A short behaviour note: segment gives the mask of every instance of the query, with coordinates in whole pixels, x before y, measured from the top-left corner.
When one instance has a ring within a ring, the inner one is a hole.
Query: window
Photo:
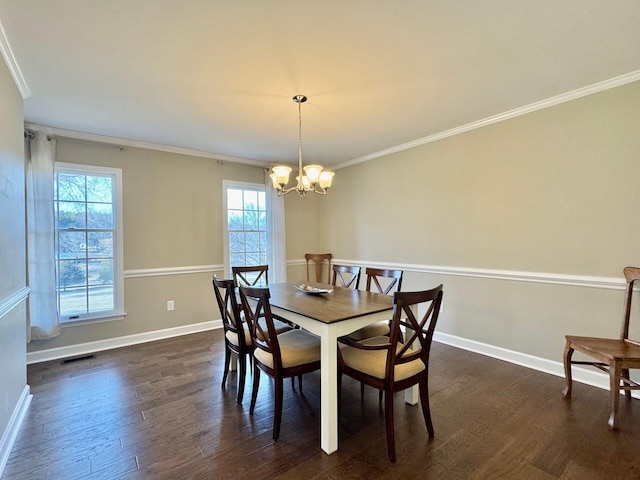
[[[56,163],[54,185],[56,288],[58,307],[61,323],[110,317],[121,317],[123,313],[123,275],[121,187],[121,169],[89,166],[76,164]]]
[[[224,214],[225,236],[224,240],[225,254],[225,269],[229,274],[232,266],[251,266],[268,264],[268,256],[269,240],[267,230],[267,215],[265,191],[265,186],[260,184],[250,184],[225,181],[223,190],[224,198]]]

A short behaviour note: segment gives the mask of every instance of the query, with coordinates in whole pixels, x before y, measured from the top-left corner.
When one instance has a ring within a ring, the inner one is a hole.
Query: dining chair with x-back
[[[268,265],[259,265],[255,266],[232,266],[232,272],[233,278],[237,287],[244,286],[264,287],[269,285],[268,274]]]
[[[424,418],[429,437],[434,437],[434,430],[430,411],[428,383],[430,349],[441,305],[443,293],[442,284],[430,290],[414,292],[398,292],[394,294],[394,305],[390,335],[371,338],[359,342],[346,337],[339,338],[339,383],[345,374],[384,393],[384,409],[386,428],[388,456],[391,463],[396,461],[394,421],[394,393],[419,384],[420,400]],[[423,305],[425,313],[420,318],[415,312],[420,311],[419,305]],[[404,337],[400,327],[405,329]]]
[[[225,351],[225,358],[224,371],[222,381],[222,387],[225,388],[230,366],[232,354],[236,354],[238,359],[238,380],[237,403],[241,405],[243,397],[246,374],[246,363],[251,354],[252,348],[249,329],[245,327],[241,318],[240,309],[236,298],[234,286],[234,281],[230,279],[219,279],[214,277],[212,282],[215,295],[220,312],[224,331]]]
[[[333,264],[332,270],[333,272],[331,284],[337,286],[348,288],[358,289],[360,280],[361,268],[358,266],[350,266]]]
[[[274,379],[275,389],[273,431],[273,439],[277,441],[279,437],[282,414],[283,398],[283,379],[289,377],[293,378],[320,369],[320,338],[302,329],[294,329],[277,335],[275,330],[273,317],[269,300],[270,296],[268,288],[241,287],[240,292],[242,306],[250,326],[251,337],[254,347],[254,358],[253,385],[250,412],[253,415],[255,409],[260,379],[260,370]]]
[[[403,275],[403,271],[391,269],[366,268],[365,272],[366,278],[366,291],[384,294],[393,294],[401,290]],[[358,340],[389,334],[389,321],[381,321],[362,328],[348,335],[351,339]]]

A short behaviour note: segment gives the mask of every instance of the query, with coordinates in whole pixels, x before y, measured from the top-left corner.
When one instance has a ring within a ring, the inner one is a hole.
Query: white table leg
[[[236,353],[234,352],[231,353],[231,358],[229,370],[232,371],[238,370],[237,369],[237,364],[238,358]]]
[[[337,382],[337,336],[332,326],[328,325],[326,334],[321,336],[321,437],[321,448],[325,453],[330,454],[338,450],[338,403],[337,399],[338,395]]]
[[[415,405],[418,403],[419,399],[419,389],[417,385],[413,385],[415,386],[409,388],[405,390],[405,402],[411,405]]]

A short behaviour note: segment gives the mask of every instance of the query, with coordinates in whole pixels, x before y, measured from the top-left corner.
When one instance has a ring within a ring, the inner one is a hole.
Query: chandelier
[[[298,175],[296,178],[296,185],[286,188],[289,181],[289,176],[292,169],[287,166],[274,166],[270,177],[277,192],[278,196],[283,196],[293,191],[297,191],[301,197],[305,197],[307,192],[313,192],[318,194],[325,195],[332,184],[334,172],[327,171],[323,171],[323,167],[319,165],[308,165],[303,168],[302,161],[302,135],[301,104],[307,101],[307,97],[303,95],[296,95],[291,99],[298,104],[299,122],[298,157]]]

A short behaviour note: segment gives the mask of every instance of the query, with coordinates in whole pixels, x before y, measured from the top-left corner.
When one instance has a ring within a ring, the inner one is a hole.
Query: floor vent
[[[63,365],[67,364],[84,360],[92,359],[96,357],[94,354],[90,354],[86,355],[68,358],[61,361],[61,365]]]

